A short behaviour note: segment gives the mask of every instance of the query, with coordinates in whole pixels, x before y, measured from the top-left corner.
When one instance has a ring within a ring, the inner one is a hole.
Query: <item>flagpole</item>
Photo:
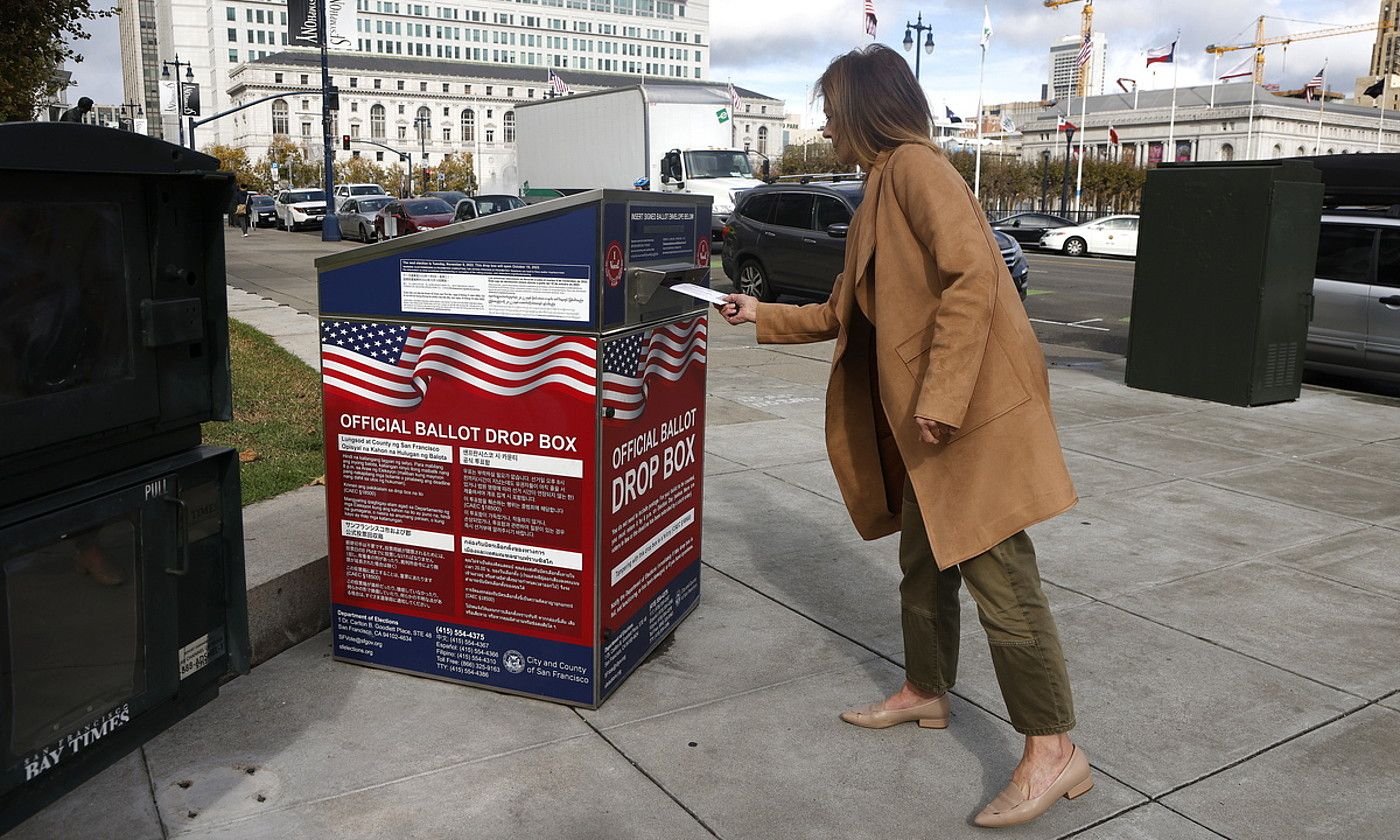
[[[1254,108],[1256,100],[1258,85],[1254,80],[1253,75],[1250,76],[1251,94],[1249,109],[1246,148],[1247,159],[1251,160],[1256,159],[1254,144],[1253,124],[1254,120]]]
[[[1322,136],[1323,117],[1325,112],[1326,93],[1327,87],[1325,72],[1326,72],[1326,61],[1322,74],[1323,79],[1322,88],[1320,92],[1321,98],[1317,127],[1314,155],[1321,154],[1320,148]]]
[[[977,142],[975,161],[974,195],[980,202],[980,178],[982,154],[983,126],[983,90],[985,75],[985,66],[986,46],[985,37],[981,49],[981,56],[979,76],[978,120],[976,136]]]
[[[1384,128],[1385,110],[1385,99],[1387,78],[1383,75],[1382,80],[1383,87],[1381,95],[1380,108],[1380,120],[1378,128],[1376,151],[1379,153],[1382,149],[1382,141]]]
[[[1134,84],[1134,102],[1133,109],[1135,112],[1138,108],[1138,100],[1139,84],[1135,79]]]
[[[1177,98],[1178,69],[1179,63],[1175,61],[1174,50],[1175,42],[1173,48],[1172,60],[1173,66],[1173,81],[1172,98],[1170,114],[1168,149],[1168,154],[1170,154],[1170,160],[1174,162],[1176,159],[1176,154],[1174,138],[1174,128]]]
[[[1210,107],[1212,110],[1215,106],[1215,90],[1218,79],[1218,66],[1220,54],[1216,53],[1214,58],[1213,73],[1211,85],[1210,100]]]
[[[1086,116],[1087,112],[1087,88],[1086,93],[1081,98],[1081,113],[1079,155],[1078,157],[1075,196],[1075,211],[1077,215],[1082,209],[1081,203],[1083,168],[1084,162],[1085,136],[1087,132]],[[1087,69],[1084,75],[1089,76]]]

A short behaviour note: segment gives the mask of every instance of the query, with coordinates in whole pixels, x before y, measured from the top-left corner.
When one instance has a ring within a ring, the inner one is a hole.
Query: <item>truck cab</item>
[[[660,161],[660,190],[712,196],[712,234],[718,238],[733,211],[738,193],[764,184],[756,175],[748,152],[737,149],[671,149]]]

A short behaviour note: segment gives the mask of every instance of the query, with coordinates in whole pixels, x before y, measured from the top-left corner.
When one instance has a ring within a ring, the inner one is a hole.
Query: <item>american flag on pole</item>
[[[1082,67],[1090,58],[1092,53],[1093,39],[1092,33],[1086,33],[1079,52],[1076,59],[1076,67]]]
[[[1320,95],[1323,90],[1325,82],[1325,76],[1326,64],[1321,70],[1305,84],[1304,89],[1306,100],[1310,102],[1313,98],[1313,92],[1317,91]]]
[[[864,29],[867,34],[873,38],[876,36],[877,18],[873,0],[864,0]]]
[[[605,415],[624,420],[640,417],[645,408],[649,381],[653,376],[673,382],[682,378],[691,364],[706,365],[707,322],[704,316],[657,327],[605,342],[602,361],[603,403]]]
[[[1253,76],[1254,72],[1255,56],[1250,54],[1235,66],[1219,76],[1219,80],[1226,81],[1233,79],[1249,77]]]
[[[568,93],[569,88],[559,75],[551,68],[548,73],[548,82],[553,92],[557,95],[564,95]]]
[[[410,409],[422,402],[432,381],[439,376],[449,377],[479,391],[500,396],[516,396],[551,384],[590,400],[596,395],[596,338],[344,321],[329,321],[322,324],[322,373],[326,388],[390,407]]]
[[[741,103],[739,94],[731,82],[728,86],[727,92],[730,100],[731,114],[737,116]]]

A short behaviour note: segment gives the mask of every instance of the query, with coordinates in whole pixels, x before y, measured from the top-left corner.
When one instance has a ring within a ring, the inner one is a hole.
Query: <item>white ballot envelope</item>
[[[689,283],[683,283],[667,287],[674,291],[714,304],[721,305],[728,303],[726,293]]]

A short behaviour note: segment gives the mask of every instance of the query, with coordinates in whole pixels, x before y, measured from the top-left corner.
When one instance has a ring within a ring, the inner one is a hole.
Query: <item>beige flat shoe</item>
[[[983,827],[1007,827],[1030,822],[1044,813],[1061,797],[1072,800],[1088,792],[1093,786],[1090,766],[1083,751],[1076,745],[1066,766],[1046,791],[1038,797],[1028,799],[1016,784],[1010,784],[973,819],[974,824]]]
[[[841,714],[841,719],[848,723],[865,728],[880,729],[911,721],[918,721],[918,725],[923,728],[942,729],[947,727],[950,714],[950,705],[946,693],[928,701],[908,708],[896,710],[882,710],[883,701],[864,708],[845,711]]]

